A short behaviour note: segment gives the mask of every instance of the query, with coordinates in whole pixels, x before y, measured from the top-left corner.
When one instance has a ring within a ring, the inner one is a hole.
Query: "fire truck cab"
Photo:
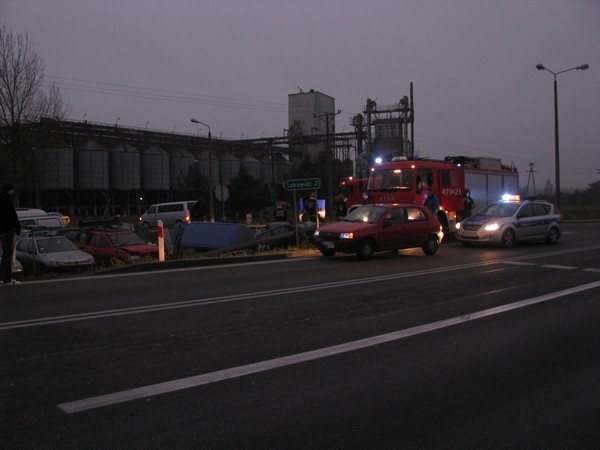
[[[457,157],[447,157],[443,160],[433,160],[429,159],[409,160],[405,158],[394,158],[392,161],[373,166],[363,195],[366,203],[404,203],[423,204],[430,192],[434,192],[440,200],[438,218],[447,233],[455,232],[457,221],[465,217],[464,208],[466,192],[469,188],[471,197],[474,201],[474,210],[479,209],[499,199],[504,194],[518,194],[518,173],[514,167],[504,166],[499,159],[489,158],[474,158],[459,156]]]

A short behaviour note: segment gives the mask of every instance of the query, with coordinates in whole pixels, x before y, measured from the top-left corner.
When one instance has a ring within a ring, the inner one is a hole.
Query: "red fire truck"
[[[346,177],[341,179],[338,188],[339,194],[343,196],[348,207],[357,204],[364,204],[363,193],[366,189],[368,181],[368,178],[352,177]]]
[[[403,157],[395,158],[390,162],[372,166],[367,183],[358,203],[402,203],[423,204],[430,190],[435,192],[440,201],[438,217],[446,232],[453,232],[464,208],[465,193],[469,188],[475,210],[501,198],[504,193],[517,194],[519,189],[518,180],[518,173],[515,167],[503,165],[499,159],[491,158],[458,157],[447,157],[443,160],[424,159],[408,160]],[[348,200],[348,205],[359,200],[355,192]]]

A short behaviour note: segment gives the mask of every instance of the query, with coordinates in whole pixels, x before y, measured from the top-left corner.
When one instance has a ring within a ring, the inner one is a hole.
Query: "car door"
[[[90,237],[87,247],[85,250],[96,258],[105,259],[110,259],[116,257],[116,248],[112,246],[108,239],[105,235],[93,233]]]
[[[32,271],[34,262],[33,247],[33,243],[31,238],[22,238],[17,242],[16,249],[16,257],[21,263],[24,267],[27,272]]]
[[[406,220],[404,207],[393,207],[386,210],[385,217],[382,222],[378,247],[382,250],[396,249],[403,248],[403,242],[404,228]]]
[[[403,236],[402,240],[404,248],[421,247],[425,241],[426,236],[429,234],[430,225],[428,217],[422,209],[417,206],[406,207],[406,223],[403,232]]]
[[[531,236],[536,238],[545,237],[548,232],[549,217],[548,216],[550,212],[550,205],[539,203],[532,203],[533,212],[533,216],[534,220],[532,225]]]
[[[533,206],[530,202],[521,206],[521,208],[517,211],[516,216],[516,221],[515,228],[518,241],[519,240],[524,239],[528,239],[536,233],[535,222],[536,220],[533,209]]]

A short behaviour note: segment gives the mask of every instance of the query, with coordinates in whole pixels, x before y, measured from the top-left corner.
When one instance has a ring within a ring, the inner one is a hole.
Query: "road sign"
[[[283,183],[283,186],[286,191],[307,190],[318,189],[320,188],[321,182],[320,178],[308,178],[306,179],[302,179],[288,180]]]

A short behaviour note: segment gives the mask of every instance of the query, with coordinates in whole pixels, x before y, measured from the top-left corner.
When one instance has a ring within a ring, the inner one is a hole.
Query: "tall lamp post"
[[[545,70],[549,72],[554,76],[554,116],[555,128],[554,132],[555,136],[555,193],[557,206],[560,206],[560,176],[559,153],[559,135],[558,112],[557,78],[557,75],[566,72],[574,70],[586,70],[590,67],[587,63],[579,66],[564,70],[555,72],[547,68],[542,64],[537,64],[535,68],[541,71]]]
[[[212,139],[211,133],[211,129],[210,125],[204,123],[194,118],[190,118],[190,122],[206,126],[208,129],[208,162],[209,166],[208,170],[209,192],[209,213],[210,223],[215,221],[214,207],[213,186],[212,166],[211,145]]]

